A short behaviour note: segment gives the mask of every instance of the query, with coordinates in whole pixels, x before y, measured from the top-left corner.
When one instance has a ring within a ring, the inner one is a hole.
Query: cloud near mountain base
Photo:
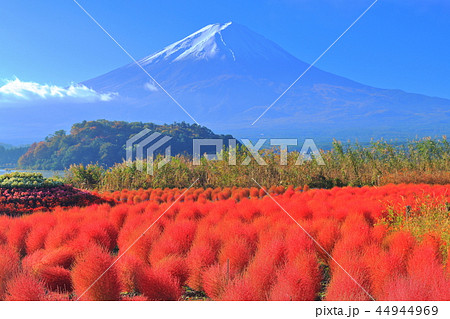
[[[26,101],[62,101],[88,103],[91,102],[107,102],[112,100],[119,95],[113,92],[105,93],[99,93],[83,85],[73,84],[65,88],[53,85],[41,84],[34,82],[24,82],[17,78],[13,80],[7,80],[3,86],[0,86],[0,103],[6,103]]]

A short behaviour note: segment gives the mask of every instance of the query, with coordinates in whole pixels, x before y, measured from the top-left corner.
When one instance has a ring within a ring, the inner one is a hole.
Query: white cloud
[[[146,89],[152,92],[154,92],[158,91],[158,90],[157,86],[153,83],[152,82],[148,82],[144,85],[145,89]]]
[[[13,80],[7,80],[3,86],[0,86],[0,103],[5,102],[54,100],[78,102],[86,102],[109,101],[118,95],[117,93],[99,93],[83,85],[73,84],[66,88],[53,85],[41,84],[34,82],[24,82],[16,78]]]

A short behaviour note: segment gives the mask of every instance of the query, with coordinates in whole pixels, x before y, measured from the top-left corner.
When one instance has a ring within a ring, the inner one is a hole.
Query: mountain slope
[[[250,125],[308,66],[269,40],[238,24],[228,23],[210,25],[152,55],[142,59],[138,62],[200,122],[218,131],[230,129],[233,134],[243,135],[307,133],[324,136],[323,128],[336,136],[366,138],[386,135],[396,137],[448,133],[450,101],[396,90],[383,90],[364,85],[313,67],[261,120],[254,128]],[[82,83],[101,92],[114,91],[127,98],[130,104],[149,111],[160,120],[189,119],[135,64],[130,64],[99,77]]]
[[[329,141],[333,138],[345,139],[357,138],[361,141],[367,141],[371,138],[412,138],[416,136],[436,136],[450,133],[450,100],[395,90],[378,89],[321,70],[313,67],[255,125],[251,124],[309,65],[293,56],[273,42],[241,25],[233,23],[209,25],[160,51],[143,58],[139,62],[200,124],[206,126],[215,132],[228,133],[238,137],[312,137],[319,141]],[[79,104],[71,103],[38,105],[25,111],[19,107],[6,109],[0,107],[0,129],[0,140],[4,142],[18,141],[29,142],[30,135],[42,138],[52,131],[70,128],[71,123],[99,119],[164,123],[193,121],[134,62],[120,68],[81,83],[101,93],[118,92],[113,101]]]

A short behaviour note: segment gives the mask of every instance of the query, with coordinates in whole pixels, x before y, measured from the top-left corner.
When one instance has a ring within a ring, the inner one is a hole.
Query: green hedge
[[[53,179],[48,179],[44,178],[42,174],[38,173],[31,173],[15,172],[10,174],[0,175],[0,188],[50,188],[60,186],[64,184],[64,182]]]

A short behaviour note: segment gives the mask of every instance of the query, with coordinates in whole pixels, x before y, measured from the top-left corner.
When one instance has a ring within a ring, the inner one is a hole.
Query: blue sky
[[[371,4],[372,0],[313,0],[207,1],[193,0],[189,1],[99,0],[78,0],[135,58],[141,58],[161,49],[210,23],[233,21],[242,24],[272,40],[303,61],[311,63]],[[370,85],[383,88],[396,88],[411,92],[450,98],[449,81],[450,75],[450,0],[379,0],[377,4],[315,65],[324,70]],[[129,58],[80,10],[72,0],[2,1],[0,12],[0,79],[12,79],[15,75],[21,80],[63,86],[89,79],[130,62]]]

